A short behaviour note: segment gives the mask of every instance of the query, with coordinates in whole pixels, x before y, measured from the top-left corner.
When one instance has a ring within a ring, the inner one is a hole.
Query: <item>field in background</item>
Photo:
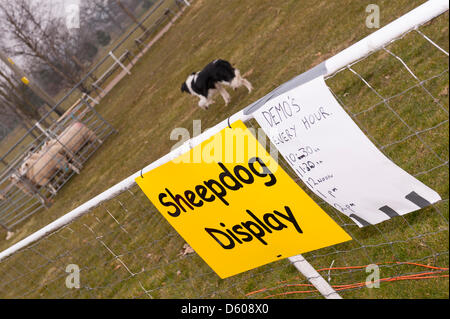
[[[372,32],[365,25],[365,7],[374,1],[283,1],[275,4],[270,1],[212,1],[196,0],[169,32],[138,62],[131,75],[122,80],[100,104],[98,110],[120,132],[108,140],[99,152],[92,157],[79,176],[74,177],[57,196],[51,208],[35,215],[18,228],[12,240],[4,241],[5,234],[0,232],[0,251],[42,227],[170,151],[171,146],[177,142],[169,139],[170,132],[178,126],[192,130],[192,120],[201,118],[203,130],[210,127],[251,103],[294,76],[305,71]],[[75,223],[0,264],[0,274],[6,278],[31,269],[31,273],[20,280],[0,285],[0,297],[148,297],[142,286],[154,297],[174,298],[185,297],[213,297],[241,298],[255,290],[274,286],[281,281],[293,280],[300,275],[287,261],[280,261],[221,281],[195,253],[178,260],[184,242],[150,205],[136,186],[118,198],[103,205]],[[385,223],[380,226],[384,234],[377,233],[377,229],[368,228],[361,231],[349,223],[347,230],[365,243],[365,251],[359,254],[330,258],[323,250],[306,255],[317,268],[328,267],[334,259],[334,265],[360,265],[393,260],[393,256],[406,260],[426,249],[448,252],[448,165],[418,177],[447,200],[437,205],[443,214],[444,222],[429,209],[407,215],[406,219],[421,233],[432,227],[446,227],[447,231],[409,242],[397,242],[411,231],[399,222]],[[188,74],[216,58],[228,59],[245,73],[256,89],[249,95],[244,88],[233,92],[230,105],[225,107],[221,98],[207,112],[197,108],[197,99],[180,93],[179,87]],[[424,78],[447,69],[447,73],[426,84],[448,109],[448,60],[436,50],[410,36],[393,45],[395,50]],[[448,298],[448,279],[432,279],[421,281],[408,281],[382,284],[380,289],[351,290],[343,293],[344,297],[392,298]],[[382,51],[354,67],[388,96],[409,86],[411,78]],[[352,114],[362,111],[378,102],[373,94],[346,71],[327,82]],[[398,164],[413,175],[435,165],[434,159],[413,140],[382,149]],[[386,145],[403,137],[405,133],[389,114],[375,108],[372,112],[363,112],[358,118],[369,130],[377,145]],[[443,120],[441,113],[430,108],[421,108],[423,93],[414,90],[406,97],[401,97],[396,103],[405,117],[417,126],[428,127]],[[424,1],[376,1],[381,10],[381,25],[386,24],[417,6]],[[448,12],[422,29],[448,52]],[[440,156],[448,159],[448,122],[425,136]],[[76,263],[83,267],[82,284],[91,289],[68,290],[64,284],[66,274],[63,268],[70,263]],[[123,265],[110,256],[98,236],[115,251],[120,251],[122,260],[140,275],[131,278]],[[333,283],[364,281],[365,273],[347,273],[333,276]],[[448,253],[435,260],[425,260],[421,262],[448,267]],[[394,275],[399,268],[382,268],[382,276]],[[385,246],[370,245],[384,240],[385,235],[393,244]],[[337,247],[343,251],[351,249],[354,242]],[[118,224],[127,231],[115,231]],[[340,217],[324,207],[335,219]],[[429,60],[434,61],[432,66],[425,64]]]

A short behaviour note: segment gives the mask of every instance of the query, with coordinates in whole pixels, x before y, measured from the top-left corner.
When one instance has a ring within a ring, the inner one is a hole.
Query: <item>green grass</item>
[[[244,1],[196,0],[175,24],[132,69],[132,75],[124,78],[100,104],[98,110],[120,132],[106,141],[86,165],[79,176],[74,177],[58,194],[52,207],[35,215],[18,227],[11,241],[0,240],[0,251],[61,216],[167,153],[176,142],[169,139],[170,132],[178,126],[192,131],[192,121],[200,118],[203,130],[210,127],[258,99],[292,77],[305,71],[372,32],[365,27],[365,6],[376,2],[381,8],[381,25],[386,24],[417,6],[424,1],[299,1],[289,0],[276,2],[264,0]],[[196,253],[180,257],[184,242],[149,202],[137,187],[133,187],[56,233],[0,263],[0,298],[31,297],[47,298],[62,297],[107,298],[146,297],[143,286],[153,298],[243,298],[250,292],[265,288],[280,287],[249,296],[259,298],[302,288],[281,286],[280,282],[305,283],[299,272],[284,259],[221,281]],[[362,82],[348,71],[342,71],[326,82],[377,146],[397,164],[412,174],[427,172],[416,177],[438,192],[446,200],[436,205],[437,209],[429,208],[381,224],[360,229],[344,216],[323,205],[324,209],[353,237],[353,241],[306,254],[306,258],[317,268],[328,267],[334,260],[334,266],[354,266],[380,262],[416,260],[424,264],[448,267],[448,165],[429,171],[440,163],[434,154],[448,161],[448,123],[420,134],[421,139],[432,146],[432,152],[415,137],[389,145],[408,136],[410,132],[380,101]],[[244,88],[233,92],[230,105],[225,107],[220,99],[207,112],[197,108],[197,99],[179,93],[179,87],[189,73],[216,58],[228,59],[247,75],[256,89],[249,95]],[[383,96],[389,97],[405,90],[415,83],[395,59],[381,50],[353,67]],[[345,298],[449,298],[448,278],[382,283],[379,289],[356,289],[341,292]],[[429,98],[419,86],[389,101],[389,105],[397,111],[412,129],[423,130],[448,119],[440,106]],[[448,68],[448,59],[412,33],[387,48],[402,57],[421,79],[427,79]],[[448,51],[448,13],[420,29]],[[442,107],[448,109],[448,72],[423,84],[438,99]],[[333,285],[365,281],[367,275],[363,269],[359,271],[332,271],[331,276]],[[82,267],[81,280],[82,289],[70,290],[65,287],[65,266],[72,262]],[[424,271],[419,266],[381,266],[381,277]],[[279,297],[302,298],[303,294],[294,293]],[[136,275],[132,277],[124,264]]]

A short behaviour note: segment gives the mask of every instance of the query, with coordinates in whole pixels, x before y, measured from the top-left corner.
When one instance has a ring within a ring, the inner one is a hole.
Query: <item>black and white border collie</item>
[[[207,65],[199,72],[195,72],[188,76],[186,80],[181,87],[181,92],[186,92],[201,98],[197,105],[205,110],[214,102],[212,98],[218,91],[224,99],[226,106],[230,101],[230,94],[225,90],[224,85],[228,85],[234,90],[241,86],[245,86],[250,93],[253,88],[250,82],[241,76],[240,71],[232,66],[228,61],[217,59]]]

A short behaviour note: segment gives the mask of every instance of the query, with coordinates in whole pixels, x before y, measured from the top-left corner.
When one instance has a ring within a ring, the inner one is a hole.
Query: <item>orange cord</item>
[[[402,275],[394,277],[382,278],[376,282],[390,282],[408,280],[417,280],[449,277],[449,275],[434,275],[449,270],[449,268],[442,267],[438,267],[416,263],[408,262],[386,262],[384,263],[378,263],[375,265],[390,264],[399,264],[412,265],[425,268],[432,269],[437,271],[426,272],[408,275]],[[313,287],[313,284],[286,284],[280,287],[264,288],[246,294],[245,296],[248,296],[263,292],[282,288],[283,287]],[[331,285],[337,291],[363,287],[366,285],[366,282],[361,282],[357,283],[337,285]],[[311,293],[318,292],[314,289],[312,290],[292,291],[266,296],[264,299],[285,295]],[[364,266],[355,266],[337,267],[317,269],[318,272],[332,270],[359,269],[365,268],[369,265]],[[287,281],[282,281],[277,284],[287,283]],[[298,279],[299,277],[293,278]]]

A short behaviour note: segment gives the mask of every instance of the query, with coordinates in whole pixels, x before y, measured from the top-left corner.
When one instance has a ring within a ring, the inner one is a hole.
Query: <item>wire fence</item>
[[[376,146],[392,161],[439,193],[443,199],[436,204],[404,216],[399,216],[379,224],[360,228],[350,219],[313,194],[297,177],[288,164],[279,156],[279,164],[354,240],[308,253],[302,254],[343,297],[374,297],[399,298],[448,297],[448,213],[449,209],[448,148],[448,39],[448,12],[417,29],[413,30],[362,59],[348,65],[326,78],[326,83],[341,105]],[[133,186],[101,204],[76,220],[0,261],[0,297],[5,298],[316,298],[323,297],[311,285],[308,278],[301,276],[288,260],[281,260],[229,278],[221,280],[175,231],[148,200],[138,186]],[[380,288],[368,289],[365,283],[367,266],[374,264],[380,268]],[[68,265],[76,265],[80,271],[80,284],[78,288],[68,289]],[[254,119],[245,123],[250,128],[259,128]]]

